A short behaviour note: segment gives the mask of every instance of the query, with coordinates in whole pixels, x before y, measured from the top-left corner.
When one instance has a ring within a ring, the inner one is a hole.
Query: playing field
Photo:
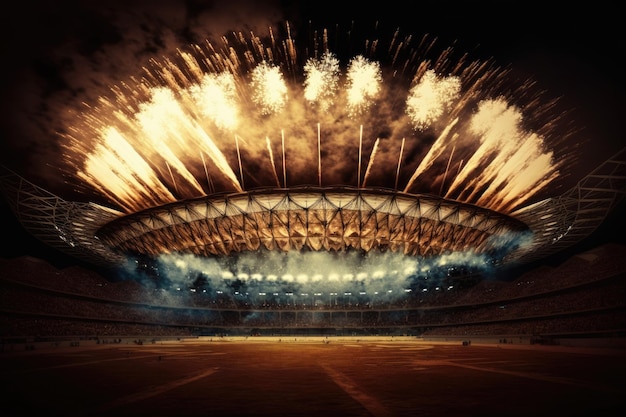
[[[302,339],[215,339],[138,344],[130,343],[1,353],[2,416],[291,416],[559,416],[619,416],[626,399],[626,351],[531,346],[436,343],[399,339],[385,340],[303,338]]]

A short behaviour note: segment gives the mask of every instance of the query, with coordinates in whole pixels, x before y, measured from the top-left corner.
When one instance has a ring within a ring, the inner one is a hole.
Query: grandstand
[[[425,338],[472,338],[520,343],[569,343],[573,340],[605,339],[620,340],[626,333],[626,245],[607,244],[575,255],[558,265],[535,268],[510,281],[482,279],[464,287],[408,293],[392,304],[373,296],[363,301],[357,297],[339,296],[324,300],[301,296],[264,302],[232,293],[210,298],[192,288],[153,288],[150,292],[139,282],[128,280],[114,282],[91,270],[78,267],[58,269],[42,260],[29,257],[2,260],[1,299],[3,344],[57,343],[61,340],[88,340],[98,343],[126,338],[147,339],[168,337],[235,336],[352,336],[408,335]]]

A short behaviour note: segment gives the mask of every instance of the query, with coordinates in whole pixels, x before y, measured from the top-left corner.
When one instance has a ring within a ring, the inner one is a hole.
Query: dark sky
[[[571,169],[571,181],[576,181],[624,146],[623,123],[625,90],[622,60],[625,55],[622,15],[617,2],[584,2],[555,7],[544,2],[524,1],[437,1],[415,2],[389,0],[377,2],[297,1],[190,0],[186,1],[19,1],[1,16],[3,71],[2,80],[1,163],[45,188],[48,184],[39,182],[39,172],[46,169],[46,158],[53,158],[57,149],[52,136],[61,119],[60,109],[69,102],[94,99],[93,93],[128,77],[150,58],[166,56],[182,45],[216,38],[231,31],[265,32],[267,27],[290,21],[296,30],[307,27],[308,20],[324,25],[370,27],[376,22],[390,33],[397,28],[408,34],[437,36],[441,45],[452,45],[478,59],[494,59],[499,65],[509,66],[521,75],[531,77],[569,110],[577,131],[570,144],[576,155],[577,165]],[[8,257],[25,253],[48,256],[15,222],[8,208],[3,204],[3,246]],[[602,229],[602,237],[611,240],[621,239],[614,226]]]

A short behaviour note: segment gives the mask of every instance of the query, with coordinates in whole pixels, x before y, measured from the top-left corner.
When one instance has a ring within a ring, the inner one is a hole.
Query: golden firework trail
[[[94,104],[75,109],[76,117],[63,136],[65,170],[127,213],[183,199],[198,197],[221,191],[242,191],[258,187],[280,186],[287,187],[305,184],[385,187],[408,193],[432,193],[507,213],[534,197],[558,177],[562,161],[556,161],[548,145],[556,130],[554,120],[547,120],[534,130],[524,116],[540,107],[543,115],[550,104],[541,105],[529,82],[513,88],[507,84],[507,72],[482,61],[453,60],[450,47],[432,58],[433,42],[424,37],[417,47],[410,46],[413,38],[394,33],[385,59],[376,59],[378,42],[367,41],[363,53],[347,58],[329,49],[327,30],[314,43],[316,48],[299,50],[288,25],[286,39],[278,39],[271,28],[265,40],[253,34],[234,33],[232,38],[223,37],[221,47],[208,42],[179,50],[176,56],[150,61],[141,75],[113,87]],[[362,149],[371,149],[365,174],[361,179]],[[276,167],[274,151],[282,153],[282,167]],[[274,149],[272,143],[280,143],[281,149]]]

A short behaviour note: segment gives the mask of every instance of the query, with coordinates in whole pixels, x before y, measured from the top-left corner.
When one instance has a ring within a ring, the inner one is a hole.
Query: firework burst
[[[142,75],[114,86],[95,103],[74,110],[76,116],[64,135],[64,170],[85,189],[92,189],[126,213],[223,191],[242,191],[259,187],[289,187],[306,184],[383,187],[406,193],[429,193],[509,214],[539,193],[558,177],[564,161],[556,159],[550,147],[559,133],[557,119],[548,117],[556,101],[544,101],[532,82],[513,83],[509,72],[486,62],[457,58],[451,47],[434,55],[435,41],[427,35],[418,42],[397,32],[386,43],[380,40],[365,41],[361,52],[349,56],[342,50],[330,49],[326,29],[312,34],[312,45],[299,48],[287,25],[283,40],[270,29],[266,37],[234,33],[217,45],[209,42],[191,45],[174,56],[152,61],[144,67]]]

